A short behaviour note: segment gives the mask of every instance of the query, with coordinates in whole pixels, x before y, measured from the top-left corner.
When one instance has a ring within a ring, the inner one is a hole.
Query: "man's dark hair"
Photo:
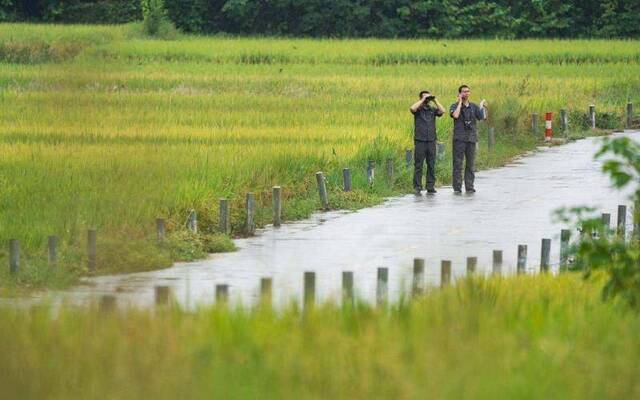
[[[430,91],[426,90],[422,90],[419,94],[419,98],[422,98],[422,95],[425,93],[430,94]]]
[[[467,85],[464,84],[460,86],[459,85],[458,92],[461,93],[461,91],[465,88],[469,89],[471,88]]]

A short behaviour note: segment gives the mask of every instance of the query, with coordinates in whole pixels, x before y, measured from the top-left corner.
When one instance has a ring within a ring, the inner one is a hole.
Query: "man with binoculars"
[[[487,110],[485,106],[485,99],[481,101],[479,106],[469,101],[470,89],[468,85],[461,85],[458,90],[458,95],[457,102],[451,105],[450,110],[450,114],[454,121],[453,136],[453,169],[452,182],[454,193],[460,194],[462,186],[462,167],[464,159],[466,159],[464,174],[465,191],[471,193],[475,192],[474,185],[474,167],[477,136],[476,120],[485,120],[487,117]]]
[[[416,195],[421,195],[422,185],[422,171],[424,162],[426,161],[427,169],[426,187],[429,194],[436,193],[435,186],[435,176],[436,144],[437,139],[435,118],[444,115],[444,108],[439,102],[433,94],[426,90],[422,90],[419,94],[420,99],[409,108],[414,117],[415,124],[414,133],[414,169],[413,186]]]

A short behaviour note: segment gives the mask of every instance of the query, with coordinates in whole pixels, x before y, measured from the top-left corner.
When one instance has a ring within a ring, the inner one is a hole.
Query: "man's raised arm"
[[[460,115],[462,102],[462,97],[459,93],[457,100],[457,105],[455,105],[455,110],[453,105],[451,108],[450,113],[450,114],[453,119],[458,119]]]
[[[417,112],[418,108],[423,104],[426,98],[427,97],[424,97],[422,98],[412,105],[410,107],[410,111],[413,113]]]

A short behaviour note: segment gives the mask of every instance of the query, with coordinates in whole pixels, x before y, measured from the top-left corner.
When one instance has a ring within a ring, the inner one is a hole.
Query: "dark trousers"
[[[475,159],[476,143],[474,142],[459,140],[453,140],[453,172],[452,181],[453,189],[457,191],[461,191],[462,181],[462,174],[463,162],[466,157],[466,161],[464,171],[464,181],[466,190],[474,189],[474,167]]]
[[[414,170],[413,185],[414,189],[422,190],[422,177],[423,165],[426,161],[427,166],[426,185],[427,190],[434,189],[435,181],[436,141],[418,141],[414,141],[415,146],[414,153]]]

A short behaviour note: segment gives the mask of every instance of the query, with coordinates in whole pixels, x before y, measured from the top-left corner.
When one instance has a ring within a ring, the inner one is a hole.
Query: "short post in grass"
[[[245,227],[247,234],[252,235],[255,231],[255,220],[254,222],[255,214],[255,197],[254,193],[250,192],[246,194],[246,225]]]
[[[449,285],[451,281],[451,261],[449,260],[442,260],[441,263],[441,287],[443,287]]]
[[[272,304],[272,289],[273,283],[272,278],[266,277],[265,278],[261,278],[260,283],[260,299],[263,304]]]
[[[532,113],[531,118],[531,126],[533,135],[536,136],[538,135],[538,114],[536,113]]]
[[[475,274],[475,273],[477,269],[477,257],[473,256],[475,257],[467,257],[466,262],[466,269],[467,275],[471,276],[471,275]]]
[[[436,144],[437,156],[437,160],[443,160],[445,156],[446,149],[445,148],[445,144],[440,142],[437,142]]]
[[[228,300],[229,294],[229,285],[227,284],[217,284],[215,287],[215,293],[216,303],[219,304],[226,304]]]
[[[626,205],[618,205],[617,214],[617,233],[623,240],[625,239],[626,231],[626,219],[627,209]]]
[[[568,119],[567,110],[565,109],[561,109],[560,112],[560,125],[562,133],[565,138],[568,136]]]
[[[377,304],[382,305],[387,302],[388,294],[388,268],[384,267],[379,267],[377,270],[377,275],[376,296]]]
[[[551,239],[543,238],[541,244],[541,251],[540,272],[548,272],[550,263],[550,257]]]
[[[108,295],[102,295],[100,298],[99,307],[99,311],[102,313],[107,314],[113,312],[115,308],[116,302],[116,298],[114,295],[110,295],[106,294]]]
[[[48,263],[51,267],[57,263],[57,258],[58,236],[52,235],[48,237]]]
[[[352,271],[342,271],[342,305],[353,305],[355,300],[354,287],[354,275]]]
[[[413,158],[413,154],[411,149],[406,149],[405,154],[405,158],[406,168],[410,168],[412,163]]]
[[[162,243],[164,241],[166,233],[166,229],[165,220],[162,218],[156,218],[156,238],[158,243]]]
[[[596,105],[592,104],[590,106],[589,104],[589,109],[588,113],[590,125],[592,129],[595,129],[596,127],[596,119],[595,106]]]
[[[394,181],[394,162],[393,158],[387,158],[386,161],[386,172],[389,185],[393,185]]]
[[[316,175],[317,184],[322,207],[322,209],[327,210],[329,207],[325,178],[323,172],[317,172]]]
[[[197,215],[196,211],[195,209],[191,209],[187,220],[187,227],[191,232],[196,233],[198,232]]]
[[[570,241],[571,231],[567,229],[562,229],[560,236],[560,272],[566,271],[568,264],[569,242]]]
[[[492,273],[495,275],[501,275],[502,272],[503,254],[502,250],[493,250],[492,257]]]
[[[316,286],[315,288],[316,279],[315,272],[310,271],[306,271],[304,274],[304,285],[303,300],[305,308],[314,306],[315,301],[315,292]]]
[[[87,266],[89,271],[95,271],[96,267],[97,247],[97,233],[96,229],[89,229],[87,233]]]
[[[633,122],[633,104],[632,102],[628,102],[626,108],[626,126],[629,130],[632,126]]]
[[[367,168],[366,173],[367,171],[367,181],[370,186],[373,185],[375,172],[375,161],[373,160],[368,160]]]
[[[170,287],[168,286],[159,285],[154,287],[154,291],[155,301],[156,306],[161,306],[166,305],[169,303],[170,295]]]
[[[228,234],[230,231],[230,212],[229,203],[226,198],[219,198],[219,231],[224,234]]]
[[[352,187],[351,180],[351,176],[350,169],[348,168],[344,168],[343,171],[343,191],[346,192],[350,192]]]
[[[488,147],[491,152],[495,146],[495,130],[493,127],[489,127],[488,130]]]
[[[517,274],[525,274],[526,272],[527,256],[527,245],[523,244],[519,244],[517,247]]]
[[[281,224],[281,186],[273,186],[272,190],[273,206],[273,226],[278,228]]]
[[[607,235],[610,228],[610,223],[611,217],[609,213],[602,213],[601,217],[601,221],[603,230],[603,235]]]
[[[13,276],[18,273],[20,261],[20,250],[19,241],[16,239],[11,239],[9,242],[9,262],[10,272]]]
[[[414,297],[420,295],[424,292],[424,276],[425,260],[422,258],[414,258],[413,263],[413,275],[412,294]]]

